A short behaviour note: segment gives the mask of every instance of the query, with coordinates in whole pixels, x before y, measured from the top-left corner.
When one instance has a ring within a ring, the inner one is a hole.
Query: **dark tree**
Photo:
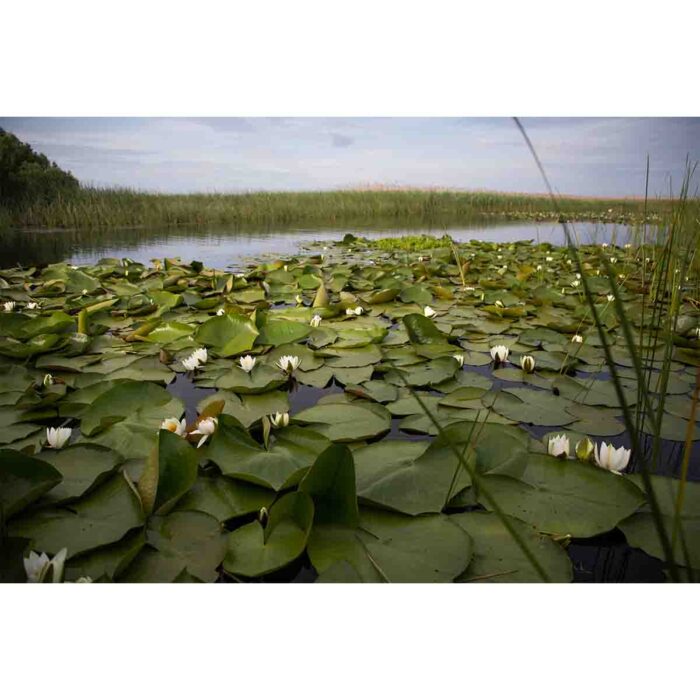
[[[12,134],[0,128],[0,204],[9,208],[18,207],[40,200],[50,200],[62,194],[73,192],[79,188],[79,182],[72,174],[61,169],[42,154],[36,153],[29,144],[24,143]]]

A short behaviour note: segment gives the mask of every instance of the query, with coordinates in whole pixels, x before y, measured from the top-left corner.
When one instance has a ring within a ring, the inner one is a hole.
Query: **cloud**
[[[331,133],[331,139],[332,145],[337,148],[345,148],[351,145],[355,142],[355,139],[352,137],[337,133]]]

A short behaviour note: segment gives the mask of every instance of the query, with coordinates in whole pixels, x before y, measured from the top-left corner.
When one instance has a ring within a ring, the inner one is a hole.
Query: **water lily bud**
[[[460,367],[463,367],[464,363],[464,355],[462,354],[456,354],[452,356],[458,363]]]
[[[42,381],[43,387],[47,387],[54,384],[55,382],[54,378],[53,377],[50,373],[46,373]]]
[[[427,318],[431,318],[436,317],[437,313],[433,308],[429,306],[425,306],[423,312],[425,317]]]
[[[278,412],[273,415],[269,415],[269,419],[272,425],[276,428],[283,428],[288,426],[290,420],[289,413],[286,412],[282,413]]]
[[[500,299],[495,301],[495,306],[496,306],[500,308],[504,308],[504,304],[503,303]]]
[[[61,428],[47,428],[46,433],[46,439],[49,447],[53,449],[61,449],[69,440],[72,433],[72,429],[63,427]]]
[[[589,462],[594,453],[594,443],[587,437],[575,444],[575,450],[576,456],[580,461]]]
[[[520,364],[523,371],[527,373],[531,373],[534,372],[535,366],[535,359],[531,356],[525,355],[521,357]]]
[[[269,514],[267,508],[263,506],[260,510],[258,514],[258,520],[263,527],[266,526],[269,519]]]
[[[296,356],[286,355],[280,358],[276,364],[282,371],[290,374],[296,370],[299,366],[301,362],[300,358]]]
[[[216,315],[218,316],[222,316],[226,313],[225,312],[224,308],[221,308],[217,310]]]
[[[554,457],[567,459],[569,455],[570,447],[569,439],[564,433],[550,438],[548,442],[548,454]]]
[[[317,314],[312,317],[310,321],[310,325],[313,327],[319,327],[322,321],[322,317]]]
[[[491,356],[494,362],[497,364],[505,363],[509,355],[509,349],[505,346],[499,345],[491,348],[490,351]]]
[[[612,294],[608,294],[607,296],[607,300],[608,302],[612,302],[615,300],[615,296]]]
[[[583,343],[583,337],[580,335],[577,334],[572,337],[571,342],[576,343]]]

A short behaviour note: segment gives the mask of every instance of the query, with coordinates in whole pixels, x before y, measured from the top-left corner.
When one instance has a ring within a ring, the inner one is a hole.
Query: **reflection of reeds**
[[[613,222],[639,221],[646,214],[655,217],[668,211],[671,205],[668,200],[655,200],[652,212],[645,212],[645,201],[633,199],[590,199],[578,197],[562,197],[555,208],[547,196],[502,193],[398,188],[309,192],[257,192],[234,194],[156,194],[124,189],[81,188],[76,194],[60,196],[51,201],[38,202],[16,211],[0,210],[0,225],[58,228],[92,228],[191,224],[270,225],[297,225],[370,224],[378,222],[464,224],[486,217],[531,220],[557,220],[562,217]]]
[[[693,433],[695,429],[694,416],[697,400],[697,387],[693,398],[693,410],[684,446],[683,465],[673,517],[673,535],[669,537],[650,475],[660,467],[664,403],[670,375],[674,343],[683,294],[683,284],[691,264],[697,265],[696,257],[700,243],[700,220],[697,215],[697,200],[691,200],[689,194],[694,168],[688,164],[685,177],[678,196],[665,216],[654,246],[647,242],[645,229],[640,253],[645,261],[650,248],[654,248],[651,278],[647,279],[646,263],[642,267],[642,285],[644,297],[648,296],[652,307],[648,311],[643,307],[637,343],[631,318],[621,298],[616,273],[607,255],[602,255],[602,264],[614,297],[613,304],[621,326],[625,350],[630,354],[637,383],[638,397],[636,412],[631,409],[625,397],[623,384],[616,367],[607,333],[589,285],[576,243],[566,222],[562,222],[570,254],[581,276],[583,291],[602,345],[632,446],[633,457],[639,467],[645,493],[670,576],[675,582],[682,579],[676,556],[676,542],[680,540],[686,576],[692,581],[693,573],[681,526],[681,514]],[[516,119],[517,124],[536,162],[555,207],[559,204],[536,152],[520,122]],[[652,370],[658,361],[660,347],[662,356],[659,381],[655,389],[659,396],[658,401],[651,390]],[[653,435],[651,456],[641,449],[643,430]]]

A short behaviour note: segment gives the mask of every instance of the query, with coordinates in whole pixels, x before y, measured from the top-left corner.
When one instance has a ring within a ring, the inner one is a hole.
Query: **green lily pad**
[[[466,531],[471,537],[474,547],[474,556],[467,570],[455,580],[459,582],[530,583],[542,582],[542,578],[529,560],[499,517],[491,513],[479,512],[468,512],[451,515],[450,519]],[[516,531],[529,550],[546,573],[550,582],[568,582],[572,580],[572,567],[571,562],[564,549],[549,538],[538,533],[533,527],[514,518],[508,518],[509,525]]]
[[[591,537],[611,530],[632,513],[643,503],[643,494],[631,482],[611,472],[592,465],[574,461],[557,459],[544,455],[532,454],[522,479],[496,475],[485,475],[482,482],[504,513],[530,523],[543,533],[581,537]],[[488,508],[490,504],[483,495],[479,501]]]
[[[224,567],[229,573],[251,577],[262,576],[282,568],[297,559],[304,551],[314,518],[314,502],[308,494],[299,491],[286,494],[271,507],[266,527],[257,521],[247,524],[231,533],[228,537]]]
[[[324,435],[330,440],[338,442],[350,442],[369,439],[389,431],[391,424],[391,414],[382,406],[378,404],[362,403],[354,403],[346,405],[318,405],[302,411],[294,416],[295,422],[305,425],[309,425],[314,430]]]
[[[54,554],[64,547],[68,549],[69,558],[92,549],[118,541],[131,529],[143,524],[144,516],[139,499],[122,475],[116,475],[86,496],[71,504],[70,508],[50,507],[15,519],[7,526],[11,535],[29,538],[35,550]]]
[[[185,571],[197,581],[212,582],[217,578],[217,568],[225,556],[225,539],[218,521],[207,513],[192,511],[175,511],[166,516],[155,516],[149,519],[146,535],[147,545],[142,549],[120,579],[129,582],[141,582],[166,583],[174,581]]]
[[[24,508],[60,483],[63,477],[59,471],[47,462],[10,449],[0,449],[0,512],[5,519],[19,512]]]
[[[240,314],[226,314],[211,318],[200,325],[194,335],[197,342],[213,348],[217,354],[223,357],[228,357],[251,350],[259,334],[258,330],[253,322],[247,317]]]

